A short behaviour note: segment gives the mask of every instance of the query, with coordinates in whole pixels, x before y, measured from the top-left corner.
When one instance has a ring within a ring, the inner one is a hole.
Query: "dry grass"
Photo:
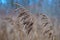
[[[56,37],[54,26],[52,22],[49,17],[43,14],[39,14],[38,16],[31,14],[28,10],[27,12],[24,8],[23,12],[22,10],[19,10],[19,12],[16,16],[12,15],[14,16],[6,16],[8,17],[1,19],[0,17],[0,40],[60,40],[56,38],[57,36]]]

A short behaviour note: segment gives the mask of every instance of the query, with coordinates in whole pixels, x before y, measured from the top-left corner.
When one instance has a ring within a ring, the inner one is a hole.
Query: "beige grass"
[[[22,9],[23,10],[19,9],[19,13],[18,14],[14,16],[14,15],[7,16],[1,19],[0,17],[0,40],[59,40],[56,34],[55,35],[56,31],[54,30],[57,28],[54,28],[54,23],[52,21],[47,15],[43,14],[39,14],[38,16],[30,13],[28,10]],[[14,13],[15,13],[15,12],[14,11]]]

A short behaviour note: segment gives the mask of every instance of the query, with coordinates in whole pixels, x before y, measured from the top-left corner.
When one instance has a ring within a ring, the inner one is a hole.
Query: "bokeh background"
[[[18,6],[13,3],[18,3],[19,5],[23,5],[21,6],[20,7],[24,7],[25,8],[32,12],[33,14],[37,14],[42,13],[46,14],[52,17],[57,17],[60,21],[60,0],[0,0],[0,15],[5,15],[10,14],[8,12],[17,8],[20,6]]]

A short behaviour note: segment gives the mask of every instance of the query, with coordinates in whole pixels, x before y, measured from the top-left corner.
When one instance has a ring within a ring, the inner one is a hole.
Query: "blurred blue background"
[[[36,14],[43,13],[44,13],[48,15],[53,16],[60,17],[60,0],[0,0],[0,14],[5,14],[3,15],[8,14],[8,11],[11,10],[18,8],[19,7],[13,4],[16,3],[17,3],[21,5],[32,12],[34,14],[38,13]]]

